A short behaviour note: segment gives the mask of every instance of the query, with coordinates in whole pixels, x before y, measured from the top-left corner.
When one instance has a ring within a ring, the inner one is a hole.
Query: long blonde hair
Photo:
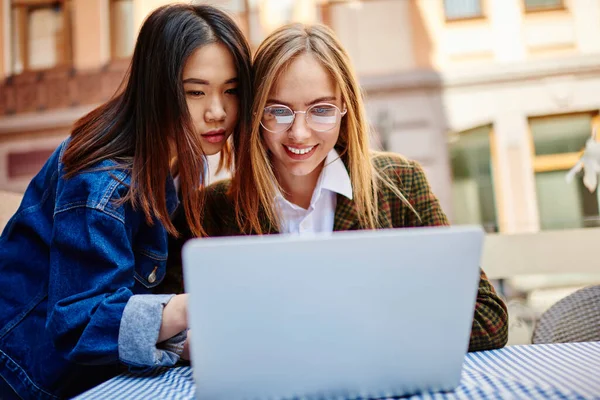
[[[379,185],[381,181],[410,206],[402,194],[373,168],[369,146],[369,130],[360,87],[347,53],[328,26],[319,25],[289,24],[278,29],[268,36],[258,48],[253,61],[254,76],[253,80],[254,100],[252,110],[253,118],[249,135],[234,137],[236,171],[232,179],[231,194],[235,204],[237,223],[243,232],[261,234],[270,229],[279,227],[279,219],[274,201],[278,190],[277,182],[266,147],[261,137],[260,118],[272,87],[288,65],[301,54],[310,53],[329,71],[340,89],[342,103],[347,107],[347,113],[342,120],[339,137],[335,147],[349,170],[349,174],[353,190],[353,199],[361,227],[374,229],[378,227],[378,205]]]

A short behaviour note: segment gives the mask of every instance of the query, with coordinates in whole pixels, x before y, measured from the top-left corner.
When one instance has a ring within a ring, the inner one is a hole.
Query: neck
[[[289,201],[307,210],[309,206],[320,175],[323,168],[323,163],[307,175],[299,176],[290,174],[282,169],[276,169],[276,178],[283,191],[283,196]]]

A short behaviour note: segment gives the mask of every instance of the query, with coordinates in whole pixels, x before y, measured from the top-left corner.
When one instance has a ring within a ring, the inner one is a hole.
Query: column
[[[74,67],[78,70],[95,69],[99,68],[106,64],[110,59],[109,6],[109,0],[73,0],[73,51],[74,55],[73,60]]]
[[[0,0],[0,84],[10,72],[10,9],[9,0]]]
[[[501,227],[504,233],[535,232],[539,230],[539,218],[536,198],[535,183],[535,178],[533,174],[531,145],[528,122],[526,116],[517,111],[508,111],[498,115],[494,122],[494,128],[495,138],[498,150],[496,164],[499,172],[495,186],[498,191],[503,209],[498,212]]]

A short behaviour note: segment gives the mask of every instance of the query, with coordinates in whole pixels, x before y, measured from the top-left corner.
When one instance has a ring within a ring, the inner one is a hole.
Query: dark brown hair
[[[186,219],[191,230],[197,237],[204,234],[201,224],[203,200],[200,190],[204,182],[204,153],[197,138],[186,103],[182,81],[182,70],[189,56],[199,47],[216,42],[223,43],[231,52],[236,66],[239,85],[238,89],[240,105],[239,120],[234,130],[233,137],[240,137],[249,125],[251,101],[251,58],[249,46],[242,32],[228,15],[216,8],[205,5],[174,4],[160,7],[148,16],[140,30],[128,74],[120,90],[115,97],[77,121],[71,134],[72,138],[63,156],[67,178],[94,167],[99,162],[109,159],[116,161],[120,167],[131,173],[131,184],[127,195],[123,200],[142,210],[149,225],[155,219],[162,223],[170,234],[177,236],[177,232],[169,217],[166,202],[166,184],[170,171],[169,137],[176,143],[182,196]]]

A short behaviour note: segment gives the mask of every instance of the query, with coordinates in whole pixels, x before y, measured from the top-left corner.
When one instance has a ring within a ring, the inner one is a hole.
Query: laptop
[[[304,235],[276,235],[194,239],[187,242],[182,253],[186,291],[189,295],[189,322],[192,333],[191,356],[197,399],[329,399],[378,398],[413,394],[425,391],[449,391],[458,387],[464,357],[467,352],[479,280],[479,266],[484,236],[481,227],[461,226],[359,231]]]

